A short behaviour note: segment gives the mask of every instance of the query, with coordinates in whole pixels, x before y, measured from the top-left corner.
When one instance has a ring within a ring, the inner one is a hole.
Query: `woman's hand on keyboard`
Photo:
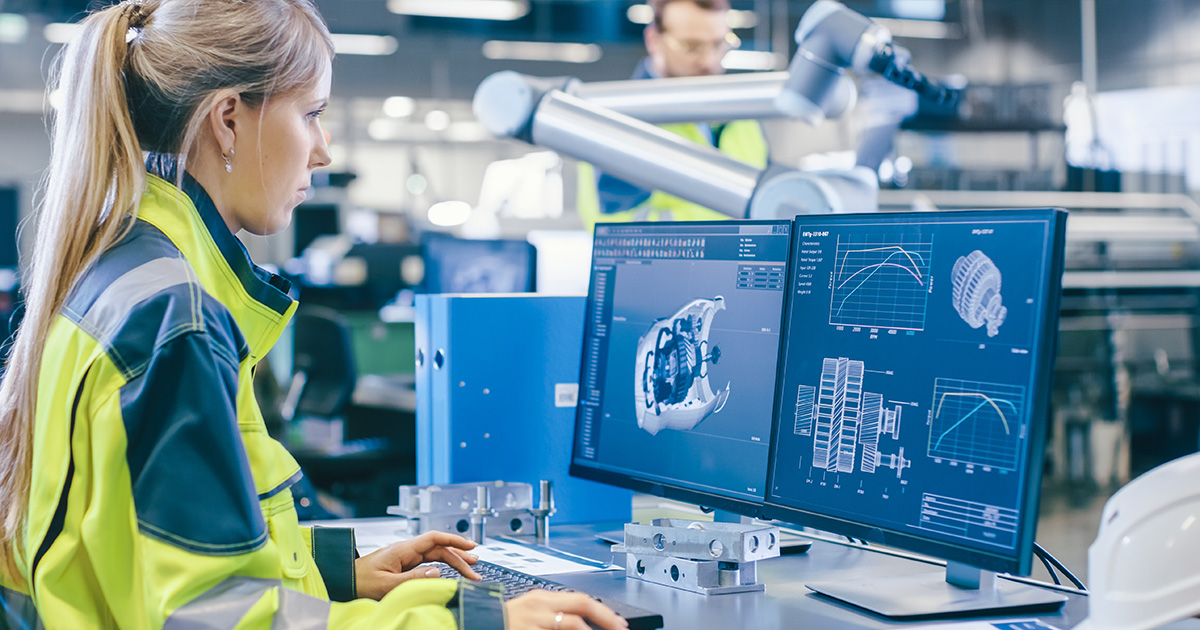
[[[596,626],[609,630],[627,630],[628,626],[627,622],[598,601],[585,594],[569,592],[556,592],[544,590],[534,590],[506,602],[508,625],[508,630],[591,630],[585,619],[590,619]]]
[[[423,563],[439,561],[451,566],[468,579],[479,580],[480,576],[470,568],[478,559],[468,552],[476,546],[473,542],[459,536],[443,532],[429,532],[411,539],[395,543],[355,560],[355,576],[358,596],[379,600],[402,582],[412,579],[438,577],[440,572],[435,568],[418,566]]]

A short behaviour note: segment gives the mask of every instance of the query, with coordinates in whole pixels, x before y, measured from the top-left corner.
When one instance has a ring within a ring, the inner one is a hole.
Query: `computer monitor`
[[[595,229],[590,287],[586,309],[571,475],[742,514],[756,514],[764,495],[791,221],[725,221],[599,224]]]
[[[1059,312],[1066,212],[1048,209],[854,215],[806,215],[795,218],[776,414],[765,510],[773,517],[946,559],[949,570],[922,581],[908,576],[808,585],[817,591],[893,617],[920,616],[969,610],[1057,606],[1062,597],[1006,581],[973,591],[950,585],[995,578],[981,569],[1027,575],[1031,569]]]
[[[338,204],[320,203],[304,203],[296,207],[293,217],[293,233],[294,255],[299,256],[316,238],[326,235],[335,235],[340,233],[339,214],[339,208]]]
[[[534,247],[524,240],[485,240],[463,239],[436,232],[427,232],[420,237],[425,261],[423,289],[424,293],[516,293],[534,291],[536,257]]]
[[[413,243],[359,243],[352,246],[346,254],[346,258],[356,258],[362,260],[366,270],[366,279],[363,288],[368,305],[372,308],[378,309],[396,298],[398,292],[404,289],[413,289],[419,286],[423,280],[423,262],[421,246]]]
[[[18,265],[18,249],[17,232],[19,220],[19,200],[18,189],[14,187],[0,187],[0,269],[16,269]]]

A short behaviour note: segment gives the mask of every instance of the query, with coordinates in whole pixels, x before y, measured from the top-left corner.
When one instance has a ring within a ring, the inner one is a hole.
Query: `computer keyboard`
[[[541,577],[525,573],[481,560],[471,567],[482,577],[483,582],[497,583],[503,586],[503,596],[506,601],[535,589],[565,592],[581,592],[576,589]],[[618,601],[589,594],[594,599],[607,606],[627,621],[631,630],[657,630],[663,626],[662,615]],[[460,577],[460,573],[448,565],[441,563],[433,563],[441,571],[441,577],[454,579]]]

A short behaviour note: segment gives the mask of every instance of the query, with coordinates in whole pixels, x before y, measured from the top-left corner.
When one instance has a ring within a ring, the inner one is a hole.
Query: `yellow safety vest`
[[[93,628],[339,628],[460,628],[503,617],[496,593],[448,580],[428,579],[408,581],[380,600],[329,601],[332,591],[353,600],[353,537],[299,526],[290,488],[300,477],[300,467],[283,446],[268,436],[252,387],[252,370],[281,334],[296,309],[285,281],[255,266],[220,217],[207,194],[188,176],[182,190],[151,174],[131,233],[101,256],[74,287],[47,340],[39,383],[33,447],[33,476],[23,548],[14,551],[21,575],[0,579],[0,627]]]
[[[646,220],[655,221],[664,219],[684,221],[729,219],[729,216],[709,209],[701,205],[658,191],[653,191],[649,199],[631,210],[613,213],[602,213],[597,192],[595,169],[589,164],[581,162],[578,169],[577,208],[586,228],[591,230],[596,222],[622,222]],[[761,169],[766,167],[768,160],[768,151],[761,127],[756,120],[741,120],[728,123],[720,135],[718,148],[729,156]],[[707,145],[710,141],[706,133],[695,123],[661,125],[662,129],[676,134],[698,144]]]

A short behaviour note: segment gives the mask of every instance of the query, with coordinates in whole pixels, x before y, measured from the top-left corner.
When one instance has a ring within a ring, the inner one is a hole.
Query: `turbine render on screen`
[[[721,348],[709,344],[709,335],[716,312],[726,308],[724,297],[718,296],[711,299],[698,299],[691,301],[670,317],[657,320],[639,339],[635,358],[636,364],[635,403],[638,426],[655,436],[662,429],[690,430],[710,415],[721,411],[729,397],[730,383],[714,394],[709,382],[707,365],[719,363]]]

